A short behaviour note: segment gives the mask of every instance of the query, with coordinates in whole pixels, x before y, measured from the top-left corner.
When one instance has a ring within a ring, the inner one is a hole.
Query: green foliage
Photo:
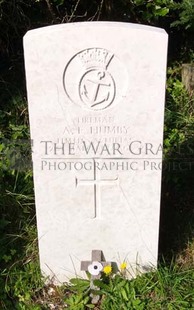
[[[83,310],[87,308],[90,309],[94,308],[94,305],[91,304],[90,298],[89,293],[90,295],[90,282],[91,281],[82,279],[76,278],[70,280],[71,285],[69,288],[69,289],[72,293],[65,301],[65,302],[69,307],[70,310],[78,310],[76,309]]]
[[[141,310],[145,309],[145,303],[144,301],[140,299],[140,296],[138,291],[134,285],[135,282],[127,280],[123,278],[119,275],[114,276],[116,277],[111,278],[107,284],[104,284],[102,281],[98,280],[94,281],[94,284],[100,288],[100,294],[104,296],[102,300],[101,307],[101,309],[106,310],[111,309],[109,310],[116,309],[124,309],[122,310],[133,309]]]
[[[167,158],[173,155],[176,155],[176,157],[180,157],[181,153],[181,145],[188,143],[187,150],[184,146],[185,151],[183,155],[188,157],[193,155],[194,151],[191,146],[189,142],[193,137],[194,119],[194,98],[190,97],[181,81],[180,82],[179,75],[172,69],[174,68],[169,68],[168,72],[169,76],[167,83],[167,97],[165,117],[165,125],[164,148],[164,152]]]
[[[92,292],[102,297],[95,309],[110,310],[115,310],[119,309],[124,310],[132,309],[137,310],[170,310],[181,309],[183,310],[192,309],[194,305],[194,298],[193,294],[194,284],[193,280],[194,273],[194,269],[185,269],[174,262],[173,262],[170,267],[165,266],[161,267],[156,271],[145,274],[139,275],[136,279],[128,280],[121,275],[112,275],[100,280],[94,280],[94,285],[100,289]],[[95,307],[90,302],[88,287],[88,281],[80,279],[74,279],[71,281],[72,285],[70,288],[72,292],[71,296],[64,301],[66,302],[72,310],[83,309],[90,309]]]
[[[26,101],[20,97],[16,97],[9,102],[9,105],[5,105],[3,110],[0,110],[1,114],[2,123],[0,134],[0,159],[1,157],[0,166],[0,176],[3,180],[3,178],[9,179],[9,186],[6,182],[2,184],[1,193],[6,186],[6,190],[15,191],[17,184],[20,188],[20,183],[18,179],[23,178],[23,194],[27,189],[27,192],[32,192],[32,182],[30,185],[30,178],[32,181],[31,164],[31,148],[29,136],[29,128],[27,112],[26,105]]]
[[[179,14],[179,20],[174,21],[171,25],[172,27],[183,26],[186,30],[189,29],[194,30],[194,1],[192,0],[183,0],[181,3],[176,6],[180,13]]]
[[[73,286],[69,288],[73,291],[74,291],[74,290],[79,293],[84,293],[89,291],[90,285],[90,281],[88,280],[76,278],[74,278],[70,280],[70,282],[72,285]]]
[[[194,168],[193,158],[194,152],[194,97],[189,95],[186,90],[181,81],[181,64],[177,63],[168,69],[167,91],[165,116],[164,137],[164,151],[163,174],[162,208],[161,211],[161,229],[160,233],[161,243],[161,248],[166,257],[170,257],[175,252],[180,251],[180,248],[186,246],[189,239],[193,237],[193,229],[194,217],[192,204],[193,198],[193,192],[191,186],[194,180],[193,168]]]
[[[90,302],[90,298],[89,296],[85,296],[82,294],[77,294],[75,295],[71,295],[66,302],[67,306],[68,304],[68,309],[73,310],[79,310],[90,309],[94,308],[94,304],[93,306]]]
[[[0,257],[0,263],[5,265],[0,275],[0,289],[3,293],[2,300],[2,309],[12,309],[10,308],[19,309],[41,309],[36,307],[34,307],[32,301],[34,296],[39,290],[43,285],[40,273],[37,257],[36,231],[34,226],[27,224],[23,229],[23,233],[21,230],[19,235],[10,236],[10,240],[8,244],[7,253]],[[20,249],[18,249],[18,243],[15,241],[18,239],[22,240]],[[10,304],[12,307],[8,308]],[[31,308],[30,307],[31,303],[32,304]]]
[[[36,241],[36,231],[34,227],[34,203],[31,164],[30,146],[29,143],[29,129],[28,120],[26,112],[26,101],[20,96],[15,96],[10,100],[4,101],[4,105],[1,111],[0,154],[0,206],[0,250],[0,265],[1,269],[0,276],[0,309],[30,309],[25,304],[31,297],[34,293],[33,287],[38,287],[37,285],[41,280],[37,259],[34,262],[34,256],[38,257],[35,245]],[[36,307],[32,306],[31,309],[41,309]],[[0,99],[4,99],[1,92]]]
[[[144,23],[154,25],[158,25],[159,20],[168,18],[176,8],[176,2],[172,0],[157,0],[153,1],[135,0],[124,0],[120,1],[116,0],[102,0],[98,1],[94,0],[71,0],[67,1],[63,0],[31,0],[27,1],[19,0],[2,0],[0,3],[0,27],[3,31],[0,35],[0,53],[15,52],[21,45],[22,36],[30,29],[56,23],[73,22],[77,21],[110,20],[131,22]]]
[[[137,7],[137,13],[140,8],[141,14],[142,12],[142,17],[145,23],[146,22],[153,23],[157,21],[159,17],[163,17],[167,16],[170,11],[170,10],[174,9],[175,5],[175,2],[171,0],[167,0],[163,1],[163,0],[150,1],[138,0],[134,0],[133,3],[134,6]]]
[[[36,265],[34,262],[28,262],[28,263],[20,265],[20,269],[16,265],[9,270],[7,277],[7,282],[5,288],[7,293],[17,300],[20,304],[24,304],[28,305],[32,299],[33,295],[34,297],[35,290],[38,291],[43,285],[42,281],[41,280],[38,261]]]

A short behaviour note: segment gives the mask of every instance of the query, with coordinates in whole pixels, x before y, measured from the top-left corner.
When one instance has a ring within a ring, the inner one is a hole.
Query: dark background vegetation
[[[32,258],[36,250],[33,246],[36,236],[34,227],[35,223],[35,213],[33,191],[32,173],[30,163],[30,143],[23,56],[22,39],[27,31],[34,28],[55,24],[82,21],[116,21],[138,23],[164,28],[169,35],[168,71],[164,140],[164,162],[169,169],[164,169],[163,174],[160,237],[160,245],[159,249],[160,259],[171,260],[173,256],[187,248],[188,243],[192,242],[194,234],[194,139],[194,100],[192,95],[187,92],[181,82],[181,63],[192,63],[194,59],[194,1],[175,1],[167,0],[163,1],[121,0],[16,0],[0,0],[0,7],[0,140],[0,154],[1,158],[0,169],[0,258],[1,273],[0,284],[0,300],[7,300],[8,309],[12,309],[14,296],[11,284],[16,287],[22,284],[14,279],[10,280],[9,271],[17,261],[21,260],[23,264],[28,258]],[[31,244],[30,251],[26,250],[29,244]],[[3,286],[7,280],[7,289]]]

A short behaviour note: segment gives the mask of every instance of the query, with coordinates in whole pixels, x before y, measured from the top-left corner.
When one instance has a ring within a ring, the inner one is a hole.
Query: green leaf
[[[124,288],[121,288],[121,293],[124,300],[127,301],[129,300],[126,292]]]
[[[94,285],[98,287],[106,290],[110,290],[110,286],[108,285],[107,285],[100,280],[95,280],[93,281]]]
[[[95,305],[91,304],[87,304],[87,308],[91,309],[95,308]]]
[[[162,17],[167,15],[169,13],[169,9],[168,8],[164,8],[158,7],[160,8],[156,8],[155,14],[157,15],[155,16],[162,16]]]
[[[75,278],[74,278],[70,280],[70,284],[71,283],[74,285],[86,285],[87,284],[88,286],[89,282],[88,280],[87,280]]]

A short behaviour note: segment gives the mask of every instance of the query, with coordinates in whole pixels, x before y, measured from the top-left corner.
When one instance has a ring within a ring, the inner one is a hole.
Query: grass
[[[82,310],[86,309],[121,310],[135,309],[139,310],[150,309],[157,310],[194,309],[194,242],[190,242],[187,247],[181,254],[177,255],[176,259],[169,264],[164,262],[160,262],[159,268],[155,271],[144,274],[132,280],[128,280],[121,274],[105,276],[101,281],[97,280],[95,283],[101,290],[96,292],[101,296],[99,303],[95,306],[91,304],[89,285],[89,280],[77,279],[72,279],[70,284],[58,287],[51,283],[46,285],[41,276],[39,268],[36,230],[35,226],[31,224],[27,224],[23,229],[23,233],[19,236],[14,236],[23,240],[23,252],[18,256],[12,247],[10,250],[10,257],[2,257],[10,266],[3,269],[1,273],[1,278],[0,309],[37,309],[63,309]],[[17,255],[17,259],[12,263],[14,255]]]

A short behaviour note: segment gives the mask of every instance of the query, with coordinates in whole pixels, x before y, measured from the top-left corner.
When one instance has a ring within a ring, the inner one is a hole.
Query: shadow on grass
[[[178,253],[186,248],[188,244],[194,237],[194,137],[191,136],[185,143],[180,146],[183,151],[182,154],[172,154],[172,158],[165,161],[164,163],[163,178],[162,187],[161,204],[160,227],[159,252],[159,257],[168,261]]]

